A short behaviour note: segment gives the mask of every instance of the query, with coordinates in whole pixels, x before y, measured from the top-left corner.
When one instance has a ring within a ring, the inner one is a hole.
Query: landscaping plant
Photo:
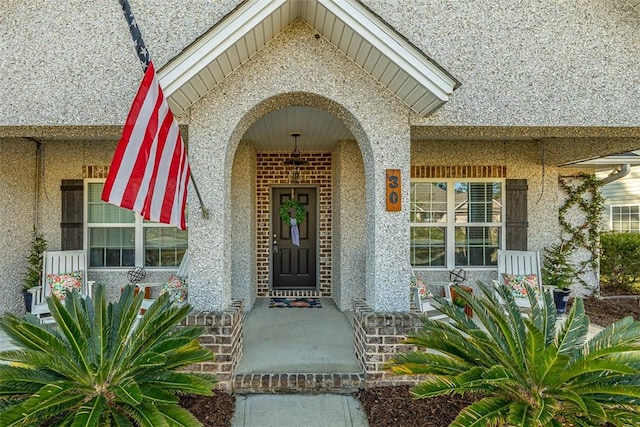
[[[37,230],[34,225],[30,249],[27,259],[28,265],[24,275],[23,286],[23,291],[27,291],[32,288],[41,285],[42,281],[43,261],[43,255],[45,250],[47,249],[48,243],[43,234]]]
[[[624,293],[634,293],[638,292],[638,286],[636,286],[640,280],[640,243],[640,234],[636,233],[618,232],[601,233],[600,239],[602,248],[602,253],[600,261],[600,270],[603,283]]]
[[[612,324],[587,340],[589,321],[581,299],[576,299],[562,326],[556,330],[556,312],[550,293],[544,292],[542,308],[537,304],[532,289],[528,290],[532,311],[524,317],[507,287],[492,287],[479,283],[480,294],[475,296],[461,289],[455,289],[461,299],[473,308],[475,315],[473,320],[458,312],[450,301],[439,299],[435,302],[443,312],[451,316],[451,321],[423,320],[423,328],[409,337],[406,342],[429,350],[398,354],[390,360],[389,367],[395,374],[425,374],[424,380],[411,390],[416,399],[444,395],[476,395],[478,400],[461,411],[451,426],[457,427],[488,426],[600,426],[609,423],[616,426],[640,425],[640,323],[629,317]]]
[[[42,325],[30,314],[23,318],[7,313],[0,320],[0,327],[18,344],[18,349],[0,352],[0,359],[11,363],[0,365],[0,425],[5,427],[45,425],[68,426],[135,426],[145,427],[202,425],[191,413],[178,405],[178,396],[182,394],[211,395],[215,383],[213,379],[181,371],[184,366],[213,359],[212,353],[199,345],[200,327],[176,327],[189,314],[190,306],[172,304],[168,295],[162,295],[138,320],[143,294],[134,295],[133,286],[126,287],[117,303],[107,303],[104,286],[98,285],[95,300],[81,298],[77,292],[67,292],[66,299],[48,298],[48,304],[57,326]]]
[[[562,241],[545,249],[545,253],[542,271],[543,281],[543,285],[554,287],[563,290],[568,290],[576,277],[576,271],[570,259],[574,251],[569,242]]]

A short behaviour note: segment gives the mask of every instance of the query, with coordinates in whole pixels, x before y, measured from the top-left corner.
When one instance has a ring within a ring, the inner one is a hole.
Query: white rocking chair
[[[430,285],[423,282],[415,273],[411,268],[412,279],[416,281],[412,280],[411,293],[413,301],[417,309],[426,315],[429,319],[438,320],[443,320],[448,318],[448,316],[437,310],[435,306],[432,304],[433,296],[425,298],[421,294],[425,292],[429,293],[431,292]],[[451,292],[449,283],[438,282],[431,285],[441,287],[444,289],[444,298],[450,301],[452,300]],[[424,287],[424,291],[420,291],[422,287]]]
[[[185,253],[175,275],[185,283],[188,278],[189,266],[189,259],[188,252]],[[153,288],[163,287],[167,282],[160,282],[158,283],[153,283],[137,284],[147,296],[146,288],[151,288],[150,294],[153,294]],[[178,300],[177,296],[184,292],[186,293],[188,288],[163,289],[161,292],[167,292],[171,294],[171,299]],[[149,298],[145,298],[142,303],[141,310],[146,310],[154,303],[156,299],[154,296]]]
[[[43,255],[43,261],[42,284],[28,290],[32,295],[31,313],[40,319],[41,323],[54,323],[55,321],[51,315],[46,298],[51,297],[57,297],[64,298],[64,290],[65,286],[52,292],[52,287],[55,284],[75,284],[80,283],[80,286],[69,286],[68,289],[75,288],[83,296],[91,296],[94,282],[87,280],[87,272],[86,253],[82,250],[75,250],[73,251],[45,251]]]
[[[494,281],[495,286],[510,286],[514,294],[516,304],[523,309],[531,309],[531,305],[528,297],[523,287],[519,285],[524,280],[528,280],[530,284],[534,279],[538,295],[538,300],[540,307],[543,303],[543,289],[540,256],[538,251],[532,251],[498,250],[498,280]]]

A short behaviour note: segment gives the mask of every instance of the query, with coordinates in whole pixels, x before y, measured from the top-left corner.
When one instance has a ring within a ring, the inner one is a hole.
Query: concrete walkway
[[[368,426],[366,415],[359,401],[352,396],[340,395],[258,395],[238,396],[236,400],[236,411],[232,421],[232,427],[349,427],[353,426],[364,427]]]
[[[235,374],[262,373],[353,373],[362,371],[355,357],[353,345],[353,324],[352,313],[341,313],[331,299],[321,298],[322,308],[269,308],[270,298],[258,298],[252,310],[248,313],[244,323],[244,351]],[[236,410],[232,423],[232,427],[294,427],[335,427],[368,426],[366,415],[359,401],[350,395],[328,394],[247,394],[236,397]]]
[[[269,308],[270,298],[258,298],[252,310],[248,313],[244,323],[244,345],[243,354],[236,369],[236,373],[350,373],[363,371],[356,360],[353,343],[352,313],[340,312],[333,301],[327,298],[320,298],[322,308]]]

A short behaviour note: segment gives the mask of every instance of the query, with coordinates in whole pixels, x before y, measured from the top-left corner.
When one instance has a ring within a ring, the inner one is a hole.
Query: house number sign
[[[399,169],[386,169],[386,211],[401,211],[401,178]]]

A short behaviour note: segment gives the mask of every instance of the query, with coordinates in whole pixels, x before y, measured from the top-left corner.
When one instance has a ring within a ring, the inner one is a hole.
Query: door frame
[[[301,288],[301,290],[315,290],[319,291],[320,287],[320,236],[319,201],[319,186],[314,184],[273,184],[269,186],[269,233],[268,237],[269,245],[269,291],[282,291],[282,289],[274,289],[273,276],[273,253],[272,246],[274,225],[273,222],[273,209],[276,208],[272,205],[273,199],[273,190],[276,188],[280,189],[303,188],[311,188],[315,189],[316,201],[315,216],[316,214],[316,232],[315,245],[316,253],[315,260],[316,268],[315,287],[309,288]]]

